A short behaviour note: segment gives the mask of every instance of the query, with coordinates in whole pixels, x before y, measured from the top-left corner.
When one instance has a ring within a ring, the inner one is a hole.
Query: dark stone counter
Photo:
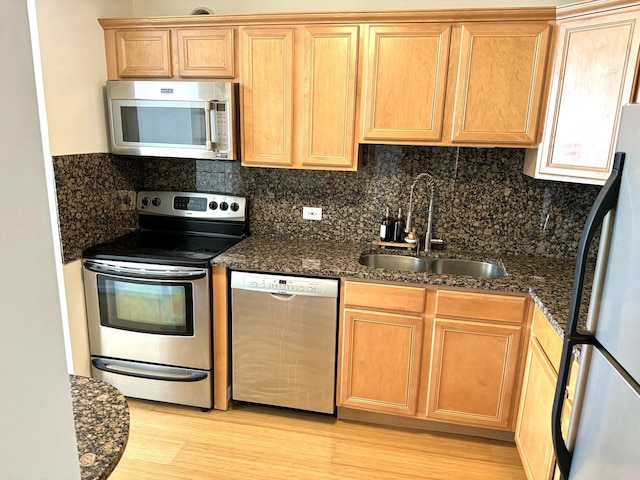
[[[70,375],[70,385],[79,459],[82,480],[99,480],[106,479],[112,472],[122,456],[126,446],[129,432],[129,409],[125,398],[115,387],[96,379],[80,376]]]
[[[362,253],[379,251],[378,247],[365,244],[307,240],[295,240],[253,235],[212,260],[213,265],[224,265],[231,269],[338,278],[345,277],[415,283],[439,286],[472,288],[529,293],[562,337],[567,322],[575,261],[555,258],[509,255],[497,255],[469,252],[434,251],[429,255],[451,258],[461,258],[502,262],[508,275],[498,279],[476,278],[465,276],[404,272],[370,268],[359,264],[358,259]],[[386,249],[384,253],[407,254],[406,250]],[[582,312],[581,321],[583,325],[587,312]],[[586,296],[590,288],[588,283],[585,288]]]

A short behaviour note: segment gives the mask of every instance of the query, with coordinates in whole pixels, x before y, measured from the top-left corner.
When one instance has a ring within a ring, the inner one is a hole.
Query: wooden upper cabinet
[[[189,78],[234,78],[234,59],[235,55],[234,44],[234,30],[230,28],[207,28],[205,29],[178,29],[176,33],[178,48],[178,72],[180,77]]]
[[[235,78],[235,64],[234,27],[213,27],[211,28],[189,28],[105,29],[105,40],[108,80],[127,79],[150,79],[173,78],[196,79]]]
[[[497,144],[535,144],[538,140],[538,123],[541,107],[551,27],[547,22],[533,23],[489,23],[463,24],[455,40],[459,43],[459,55],[455,82],[453,122],[452,143]]]
[[[400,24],[396,25],[370,25],[365,28],[366,43],[362,79],[362,140],[367,141],[398,141],[404,143],[415,141],[440,141],[442,132],[451,27],[447,24]]]
[[[296,101],[299,107],[300,133],[299,158],[301,166],[350,167],[354,164],[353,158],[355,123],[356,91],[358,44],[358,26],[310,26],[301,30],[304,36],[302,58],[303,73],[296,80]]]
[[[292,166],[293,162],[293,90],[294,28],[270,28],[241,28],[242,100],[242,165]]]
[[[539,150],[526,152],[525,173],[538,178],[597,184],[604,184],[611,171],[621,107],[634,99],[633,87],[638,63],[640,43],[640,7],[620,10],[616,13],[607,12],[559,20],[556,49],[543,140]]]
[[[112,45],[107,44],[108,50],[111,45],[113,54],[112,58],[107,57],[109,71],[114,71],[116,78],[170,78],[172,74],[171,63],[170,32],[167,28],[162,30],[128,30],[112,32],[114,41]],[[109,79],[113,79],[110,74]]]
[[[242,133],[243,143],[242,164],[249,166],[286,167],[320,169],[340,169],[351,170],[356,168],[354,154],[356,85],[357,75],[359,26],[319,26],[249,27],[241,29],[242,89]]]

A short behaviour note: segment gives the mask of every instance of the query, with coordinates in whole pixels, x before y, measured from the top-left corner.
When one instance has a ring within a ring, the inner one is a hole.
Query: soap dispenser
[[[393,241],[398,243],[403,242],[404,238],[405,222],[404,217],[402,214],[402,210],[400,207],[398,210],[398,214],[397,218],[394,223],[393,228]]]
[[[384,242],[388,242],[392,240],[393,232],[393,222],[391,218],[388,205],[387,207],[385,215],[382,219],[380,225],[380,234],[379,232],[380,241]]]

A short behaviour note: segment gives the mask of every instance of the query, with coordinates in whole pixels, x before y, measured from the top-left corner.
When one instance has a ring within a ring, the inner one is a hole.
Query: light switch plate
[[[310,220],[314,220],[318,221],[322,220],[322,208],[318,207],[303,207],[303,219]]]

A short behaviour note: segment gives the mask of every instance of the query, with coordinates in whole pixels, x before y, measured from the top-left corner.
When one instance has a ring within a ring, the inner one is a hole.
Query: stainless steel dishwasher
[[[232,341],[232,398],[236,400],[332,414],[335,409],[335,388],[338,296],[338,280],[295,277],[234,271],[231,275],[232,301],[231,337]]]

